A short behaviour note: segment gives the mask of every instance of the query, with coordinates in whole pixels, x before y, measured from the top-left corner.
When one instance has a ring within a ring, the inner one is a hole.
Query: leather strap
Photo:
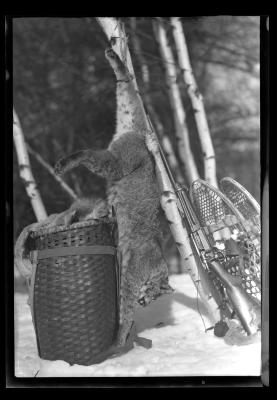
[[[37,260],[38,254],[38,250],[35,250],[31,252],[32,272],[31,279],[30,277],[29,283],[27,280],[28,285],[29,299],[29,305],[31,309],[31,313],[32,317],[33,325],[35,327],[34,308],[34,292],[35,278],[37,266],[38,265]]]
[[[47,249],[39,250],[38,251],[37,259],[39,260],[54,257],[58,257],[74,255],[85,255],[102,254],[115,255],[116,253],[116,248],[112,246],[94,245],[90,246],[80,246],[74,247],[76,246],[64,247],[59,247],[51,249]]]

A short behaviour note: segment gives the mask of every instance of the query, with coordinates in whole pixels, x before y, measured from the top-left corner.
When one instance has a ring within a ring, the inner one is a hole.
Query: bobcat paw
[[[116,346],[120,348],[123,347],[128,347],[133,346],[134,339],[136,335],[136,330],[135,323],[132,321],[124,321],[126,322],[122,324],[119,329],[118,334],[116,341]]]
[[[64,172],[65,167],[64,164],[63,160],[58,161],[55,165],[54,170],[54,171],[56,175],[62,175]]]
[[[105,51],[105,55],[107,59],[116,59],[117,57],[117,55],[112,48],[107,48]]]

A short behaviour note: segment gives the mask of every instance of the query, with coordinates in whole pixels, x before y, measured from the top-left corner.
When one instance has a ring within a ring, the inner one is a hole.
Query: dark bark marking
[[[163,191],[162,194],[163,196],[168,197],[171,195],[171,191]]]

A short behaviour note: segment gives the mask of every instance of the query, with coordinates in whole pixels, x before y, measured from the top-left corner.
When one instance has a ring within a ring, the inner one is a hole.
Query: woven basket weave
[[[58,227],[35,232],[31,234],[33,252],[37,257],[36,267],[32,279],[30,290],[31,305],[39,355],[42,359],[53,360],[63,360],[71,364],[89,365],[103,361],[105,357],[105,352],[114,341],[117,331],[117,287],[116,256],[112,232],[113,224],[108,220],[77,223],[68,227]]]

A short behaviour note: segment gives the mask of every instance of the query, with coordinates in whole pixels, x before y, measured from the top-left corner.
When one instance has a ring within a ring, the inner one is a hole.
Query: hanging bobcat
[[[145,144],[146,119],[142,104],[133,84],[131,75],[115,52],[111,49],[107,49],[105,53],[108,60],[115,73],[117,80],[117,124],[115,134],[107,150],[85,150],[77,152],[59,161],[55,166],[56,173],[61,174],[81,164],[85,166],[92,172],[107,179],[108,204],[115,208],[118,226],[118,245],[121,257],[120,310],[120,325],[116,345],[120,347],[125,345],[133,323],[135,307],[139,304],[145,305],[163,293],[171,293],[173,289],[168,285],[168,272],[166,263],[162,253],[162,233],[165,221],[160,205],[160,198],[155,171],[154,161]]]

